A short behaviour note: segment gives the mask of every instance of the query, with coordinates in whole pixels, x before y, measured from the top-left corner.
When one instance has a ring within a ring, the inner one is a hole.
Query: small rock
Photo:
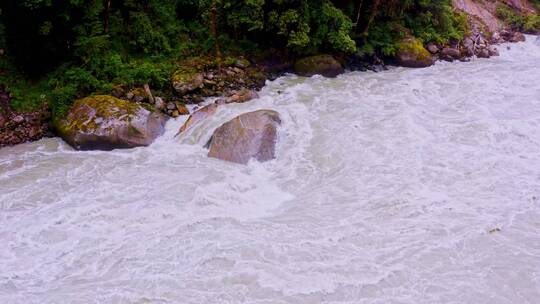
[[[489,56],[498,56],[500,55],[498,49],[496,47],[492,46],[488,47]]]
[[[128,100],[132,100],[134,97],[135,96],[134,93],[130,92],[129,91],[126,95],[126,97]]]
[[[202,87],[203,85],[204,77],[202,73],[195,73],[178,72],[173,75],[173,86],[177,92],[181,95],[194,91]]]
[[[174,103],[170,102],[167,104],[167,108],[168,110],[172,110],[176,109],[176,105]]]
[[[142,102],[146,99],[145,98],[144,96],[136,95],[135,95],[132,100],[136,102]]]
[[[431,42],[427,44],[426,48],[431,54],[435,54],[439,52],[439,48],[435,43]]]
[[[185,105],[177,101],[175,103],[176,109],[180,116],[181,115],[188,115],[190,114],[189,111]]]
[[[155,102],[154,106],[158,109],[160,110],[164,110],[166,106],[164,100],[160,97],[155,97]]]
[[[144,84],[143,87],[144,90],[148,99],[151,104],[154,104],[155,101],[152,93],[151,92],[150,88],[148,84]]]
[[[256,91],[244,88],[237,92],[233,91],[231,96],[223,98],[216,100],[217,105],[218,104],[239,103],[243,103],[259,97]]]
[[[216,113],[218,107],[218,103],[213,103],[198,110],[191,114],[189,117],[179,130],[176,136],[190,129],[195,125],[213,115]]]
[[[19,124],[24,122],[25,120],[25,118],[21,115],[17,115],[12,118],[12,119],[15,123]]]
[[[479,58],[490,58],[490,53],[488,49],[487,48],[483,48],[478,51],[477,56]]]
[[[250,62],[247,60],[242,58],[237,60],[236,61],[234,65],[239,68],[244,69],[245,69],[250,66]]]
[[[492,37],[492,41],[497,42],[499,42],[501,40],[501,36],[499,32],[494,32],[496,33],[493,33]]]
[[[180,115],[178,111],[177,110],[173,110],[171,113],[171,116],[175,118],[179,116]]]
[[[522,42],[526,41],[526,39],[525,35],[519,32],[515,32],[512,36],[509,41],[512,42]]]
[[[463,46],[467,48],[472,48],[474,46],[474,42],[470,37],[466,37],[463,41]]]
[[[459,50],[455,48],[445,47],[441,52],[441,59],[449,61],[457,60],[461,58],[461,54]]]

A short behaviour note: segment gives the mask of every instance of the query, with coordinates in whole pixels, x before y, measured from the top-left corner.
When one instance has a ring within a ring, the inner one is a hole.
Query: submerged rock
[[[245,89],[237,90],[239,91],[234,91],[231,96],[220,98],[216,100],[216,103],[220,104],[235,103],[243,103],[259,97],[259,96],[256,91],[244,88]]]
[[[335,58],[330,55],[317,55],[299,59],[294,65],[294,69],[297,74],[301,76],[305,76],[309,77],[318,74],[327,77],[335,77],[344,72],[344,69],[341,64]]]
[[[204,107],[198,110],[189,116],[189,117],[179,130],[176,136],[190,129],[195,125],[216,113],[218,106],[219,105],[215,103]]]
[[[428,67],[434,64],[434,61],[431,54],[424,47],[420,41],[414,38],[410,37],[402,40],[398,43],[398,49],[396,55],[396,59],[399,64],[400,65],[405,67],[418,68]]]
[[[57,119],[54,123],[58,133],[62,138],[77,150],[110,150],[120,148],[130,148],[149,145],[160,135],[164,133],[164,127],[167,117],[149,105],[143,105],[126,101],[110,96],[101,95],[88,97],[75,101],[64,119]]]
[[[209,143],[209,152],[207,156],[236,163],[245,164],[252,158],[262,162],[270,160],[275,158],[275,147],[277,139],[277,127],[282,123],[277,112],[270,110],[260,110],[253,112],[245,113],[224,124],[215,131]]]

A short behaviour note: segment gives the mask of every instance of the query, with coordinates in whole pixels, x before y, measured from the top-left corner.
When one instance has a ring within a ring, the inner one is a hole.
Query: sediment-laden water
[[[501,57],[467,63],[439,63],[428,69],[395,68],[381,73],[350,72],[335,79],[284,77],[267,84],[256,101],[222,107],[215,116],[179,139],[173,137],[185,118],[168,122],[167,133],[150,147],[108,152],[75,152],[59,139],[49,139],[0,150],[0,303],[398,303],[538,303],[540,299],[540,46],[529,36],[528,42],[502,47]],[[275,109],[281,114],[283,123],[279,137],[277,161],[243,166],[207,158],[203,146],[217,126],[241,113],[261,109]]]

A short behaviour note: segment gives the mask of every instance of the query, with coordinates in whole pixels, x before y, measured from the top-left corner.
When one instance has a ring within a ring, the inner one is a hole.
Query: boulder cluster
[[[111,95],[118,98],[136,102],[150,104],[160,111],[172,117],[190,114],[185,104],[197,104],[204,101],[208,97],[220,97],[224,103],[245,101],[256,96],[255,91],[263,86],[266,80],[266,76],[259,66],[253,65],[248,60],[241,58],[226,58],[220,63],[210,60],[206,61],[202,60],[191,62],[182,62],[171,78],[171,85],[175,94],[162,94],[155,92],[147,85],[129,90],[119,86],[114,88]]]

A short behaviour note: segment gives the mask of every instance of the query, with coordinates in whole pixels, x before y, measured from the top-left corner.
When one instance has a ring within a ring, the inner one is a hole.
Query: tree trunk
[[[216,55],[218,62],[220,62],[222,57],[218,38],[217,23],[217,0],[212,0],[211,8],[210,13],[210,22],[211,32],[214,40],[214,44]]]
[[[369,18],[365,27],[362,33],[363,36],[367,36],[369,34],[369,30],[371,25],[375,18],[377,14],[377,10],[378,10],[380,4],[380,0],[374,0],[373,3],[369,17]]]
[[[104,32],[107,33],[109,32],[109,26],[110,12],[111,4],[112,0],[106,0],[104,12]]]
[[[359,25],[361,14],[363,4],[363,0],[359,0],[358,3],[356,18],[354,25],[355,32],[356,32],[356,28],[357,30]]]

